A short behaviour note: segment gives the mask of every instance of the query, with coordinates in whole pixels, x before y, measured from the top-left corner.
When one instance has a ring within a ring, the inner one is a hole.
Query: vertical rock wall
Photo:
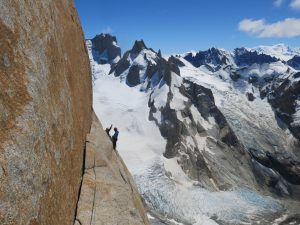
[[[85,138],[90,129],[91,123],[92,93],[89,63],[82,31],[76,11],[71,0],[0,0],[0,224],[36,225],[41,224],[54,225],[58,224],[65,225],[73,223],[82,173],[83,157]]]
[[[123,161],[117,151],[113,150],[111,142],[95,114],[93,115],[92,125],[90,133],[87,135],[85,161],[85,168],[81,190],[77,210],[76,219],[74,225],[150,225],[140,196],[135,185],[132,177]]]

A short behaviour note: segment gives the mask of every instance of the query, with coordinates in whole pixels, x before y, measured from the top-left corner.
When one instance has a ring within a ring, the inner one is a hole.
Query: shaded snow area
[[[150,220],[155,224],[186,224],[204,225],[227,224],[270,224],[264,221],[274,221],[281,214],[283,209],[278,202],[268,197],[264,197],[254,192],[244,189],[236,189],[228,191],[211,192],[201,187],[197,182],[190,180],[178,164],[176,158],[168,159],[163,157],[167,141],[161,135],[159,129],[153,121],[149,121],[149,110],[148,103],[151,92],[141,92],[142,87],[139,85],[135,87],[128,87],[123,79],[109,75],[110,65],[100,65],[92,61],[94,84],[93,106],[104,127],[109,127],[111,123],[118,128],[120,132],[117,148],[135,179],[138,189],[150,210],[158,213],[166,219],[165,223],[156,223],[153,216],[149,215]],[[240,104],[235,102],[233,92],[227,93],[230,88],[227,84],[218,80],[203,72],[203,80],[199,79],[202,75],[200,70],[194,72],[198,74],[194,76],[192,69],[187,67],[183,70],[190,70],[188,79],[200,82],[209,87],[218,86],[215,89],[217,104],[224,107],[224,112],[229,114],[230,104]],[[166,103],[168,91],[165,85],[159,88],[155,87],[154,92],[150,97],[154,99],[157,109]],[[180,108],[185,100],[174,88],[173,92],[177,97],[172,100],[171,107],[175,109]],[[243,110],[250,110],[251,108],[240,109],[236,107],[231,109],[243,117]],[[265,112],[272,113],[264,102],[258,102],[259,107],[264,107]],[[229,103],[221,99],[221,95],[228,95]],[[160,111],[156,111],[155,118],[160,121]],[[240,122],[232,119],[231,123],[238,127]],[[250,123],[252,118],[244,118]],[[240,102],[245,105],[246,101]],[[252,112],[254,117],[256,112]]]

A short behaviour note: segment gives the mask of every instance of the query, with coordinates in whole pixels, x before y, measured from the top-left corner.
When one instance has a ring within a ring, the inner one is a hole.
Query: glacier
[[[183,170],[179,163],[180,159],[175,157],[170,159],[163,156],[166,148],[167,140],[162,137],[160,129],[154,121],[149,120],[150,109],[148,104],[150,99],[158,109],[165,106],[167,102],[168,91],[164,85],[153,86],[149,92],[144,82],[133,87],[128,86],[125,79],[130,70],[125,71],[118,77],[111,74],[112,64],[100,64],[94,60],[92,50],[92,43],[87,41],[94,83],[93,90],[93,106],[96,113],[103,123],[104,127],[108,127],[112,124],[120,129],[120,135],[117,148],[133,176],[140,192],[149,210],[149,218],[155,225],[166,224],[193,224],[197,225],[234,224],[280,224],[287,212],[284,203],[272,197],[245,186],[237,186],[224,190],[218,190],[217,186],[211,178],[211,186],[216,188],[207,189],[201,182],[191,179]],[[244,78],[234,83],[225,69],[216,73],[204,67],[196,68],[180,56],[179,60],[185,65],[180,68],[181,77],[173,76],[172,92],[176,96],[171,102],[171,108],[180,111],[187,100],[179,92],[174,81],[181,83],[183,78],[212,90],[216,104],[225,116],[228,122],[243,144],[248,147],[259,147],[264,149],[275,148],[284,148],[288,149],[295,140],[288,129],[281,129],[278,125],[272,108],[266,99],[259,99],[259,89],[250,85],[245,81],[254,72],[263,75],[286,69],[280,61],[266,65],[254,65],[242,73]],[[130,64],[137,65],[141,68],[140,76],[146,72],[148,60],[154,65],[156,54],[146,49],[134,59],[130,58]],[[195,108],[191,107],[192,114],[203,124],[205,129],[211,129],[214,123],[213,119],[208,122],[202,118]],[[215,154],[210,148],[203,137],[197,136],[198,143],[211,155]],[[248,91],[252,91],[256,98],[253,102],[249,101],[246,95]],[[162,121],[162,113],[158,110],[153,115],[156,121]],[[194,141],[187,138],[186,143],[190,145],[195,145]],[[179,120],[185,120],[178,114]],[[162,220],[154,219],[162,216]],[[138,79],[145,79],[143,75]]]

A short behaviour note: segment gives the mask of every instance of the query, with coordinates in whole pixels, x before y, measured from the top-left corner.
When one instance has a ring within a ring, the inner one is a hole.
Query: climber
[[[115,133],[114,134],[111,139],[112,139],[113,147],[114,150],[116,150],[116,145],[118,138],[118,136],[119,132],[117,128],[115,126],[114,131]]]
[[[107,134],[110,138],[111,139],[110,133],[109,135],[111,128],[112,130],[112,123],[110,127],[105,129],[105,130]]]

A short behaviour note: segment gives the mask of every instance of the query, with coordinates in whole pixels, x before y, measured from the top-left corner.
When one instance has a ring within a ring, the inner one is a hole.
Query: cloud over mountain
[[[248,34],[252,35],[256,37],[265,38],[290,38],[300,36],[300,19],[296,18],[286,18],[286,19],[273,23],[268,23],[263,19],[253,20],[255,19],[246,19],[242,20],[239,24],[239,30]],[[299,0],[294,1],[297,2],[299,2]]]

